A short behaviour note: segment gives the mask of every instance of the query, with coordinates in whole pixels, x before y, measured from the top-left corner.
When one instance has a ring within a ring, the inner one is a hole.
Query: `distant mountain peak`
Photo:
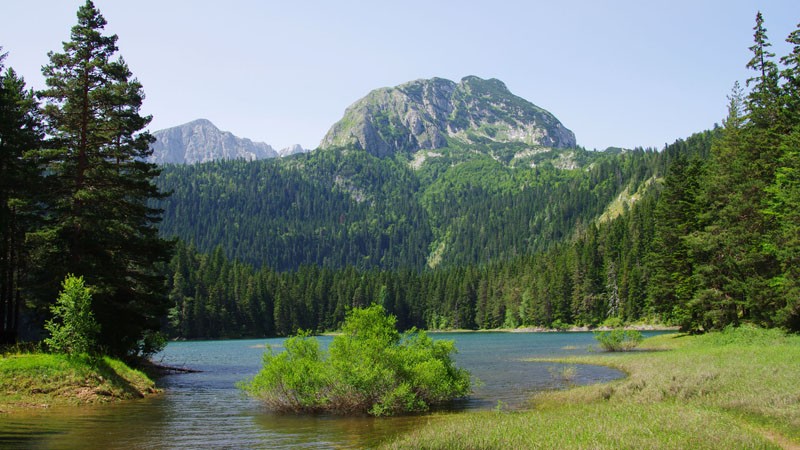
[[[434,149],[446,147],[455,142],[469,145],[487,141],[503,143],[518,142],[538,147],[565,148],[576,147],[575,135],[549,112],[511,93],[503,82],[494,78],[486,80],[476,76],[466,76],[458,83],[442,78],[423,79],[411,81],[392,88],[382,88],[374,90],[347,108],[343,118],[332,126],[320,144],[320,148],[355,146],[378,156],[385,156],[400,152],[413,153],[422,149]]]
[[[153,152],[150,161],[160,164],[191,164],[207,162],[217,160],[232,159],[259,160],[304,152],[307,151],[298,145],[283,149],[280,153],[268,144],[238,137],[227,131],[223,131],[207,119],[200,118],[179,126],[153,132],[156,142],[151,145]]]

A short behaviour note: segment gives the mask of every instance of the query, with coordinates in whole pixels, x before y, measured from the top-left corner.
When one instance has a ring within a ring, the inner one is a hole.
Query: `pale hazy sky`
[[[784,39],[800,23],[800,1],[784,0],[558,1],[376,0],[294,1],[218,0],[94,0],[107,21],[106,34],[118,34],[120,52],[143,85],[147,97],[143,112],[153,115],[152,131],[206,117],[223,130],[280,148],[296,143],[314,149],[330,126],[341,117],[346,107],[373,89],[422,78],[441,77],[457,81],[468,75],[502,79],[512,92],[555,114],[577,137],[578,144],[590,148],[649,146],[657,148],[712,126],[725,117],[726,96],[737,79],[743,83],[750,75],[744,66],[750,58],[755,13],[761,9],[773,50],[780,56],[789,51]],[[83,0],[0,0],[0,44],[9,55],[5,63],[23,76],[32,88],[44,88],[40,68],[48,62],[47,51],[61,51]]]

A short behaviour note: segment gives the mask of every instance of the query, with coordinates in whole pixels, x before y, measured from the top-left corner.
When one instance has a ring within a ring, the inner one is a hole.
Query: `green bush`
[[[627,351],[631,350],[639,345],[643,339],[642,334],[638,331],[634,330],[614,329],[615,330],[597,332],[593,335],[604,350],[613,352],[622,351]]]
[[[95,320],[91,308],[91,289],[85,286],[83,277],[76,277],[70,274],[65,279],[62,284],[62,290],[55,304],[50,307],[54,319],[46,321],[45,328],[51,336],[43,341],[52,352],[76,355],[95,352],[97,344],[97,336],[100,330],[100,326]]]
[[[608,317],[601,325],[601,326],[609,328],[621,328],[623,325],[623,320],[618,317]]]
[[[334,337],[328,353],[321,351],[317,340],[306,332],[285,341],[285,351],[277,353],[271,348],[265,353],[263,368],[252,380],[240,383],[240,387],[253,396],[262,400],[273,410],[285,412],[327,412],[339,414],[369,414],[377,416],[426,411],[432,406],[466,395],[470,392],[470,376],[467,371],[455,367],[450,355],[457,352],[452,341],[434,341],[424,331],[412,330],[401,335],[395,328],[396,317],[386,314],[382,306],[374,305],[368,308],[351,310],[342,326],[342,334]]]

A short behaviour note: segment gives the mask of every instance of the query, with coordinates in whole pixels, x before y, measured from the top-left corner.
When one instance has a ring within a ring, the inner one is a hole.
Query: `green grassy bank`
[[[63,355],[35,353],[0,354],[0,413],[11,413],[19,409],[38,408],[59,405],[74,405],[90,403],[103,403],[117,400],[137,398],[157,392],[154,382],[146,375],[140,371],[132,369],[121,361],[108,357],[90,358],[86,356],[70,357]]]
[[[744,328],[699,336],[666,335],[645,340],[644,350],[627,353],[604,353],[558,361],[579,364],[596,364],[619,368],[630,376],[615,382],[544,393],[532,398],[530,410],[522,412],[499,411],[431,416],[427,425],[388,444],[387,448],[437,448],[460,449],[518,448],[709,448],[800,448],[800,336],[787,336],[777,330]]]

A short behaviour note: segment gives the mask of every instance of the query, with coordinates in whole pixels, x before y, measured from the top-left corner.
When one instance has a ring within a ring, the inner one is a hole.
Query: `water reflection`
[[[171,343],[159,358],[166,364],[195,368],[204,372],[168,376],[159,381],[165,392],[155,397],[119,404],[29,411],[0,418],[0,448],[118,448],[122,449],[181,448],[369,448],[436,417],[423,415],[389,418],[279,415],[268,412],[257,402],[244,396],[235,386],[236,382],[254,375],[260,368],[264,344],[281,345],[281,339],[193,342]],[[593,366],[577,366],[567,381],[559,377],[565,366],[556,364],[523,362],[525,358],[585,354],[593,341],[591,333],[528,334],[524,333],[458,333],[441,335],[433,334],[434,338],[454,339],[460,352],[456,357],[457,363],[482,381],[470,398],[452,403],[445,408],[451,412],[495,408],[500,401],[504,408],[523,408],[531,394],[537,391],[611,380],[623,375],[616,370]],[[323,337],[323,345],[327,345],[331,338]]]

